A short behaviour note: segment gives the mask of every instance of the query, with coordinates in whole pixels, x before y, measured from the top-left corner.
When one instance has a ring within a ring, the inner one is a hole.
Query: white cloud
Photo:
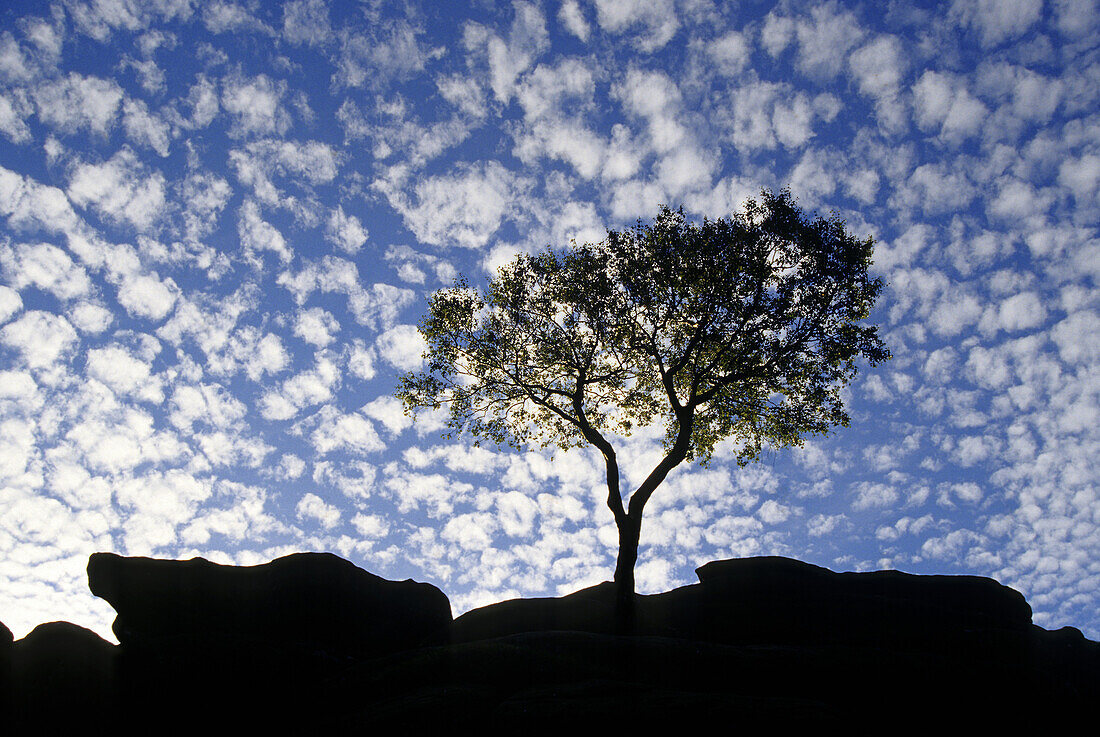
[[[355,339],[352,344],[348,358],[348,370],[355,376],[364,380],[369,380],[373,378],[375,374],[374,361],[374,351],[372,347],[366,346],[361,340]]]
[[[88,376],[101,381],[117,393],[133,396],[144,401],[160,404],[164,399],[162,381],[152,374],[150,363],[133,355],[121,346],[111,345],[106,347],[88,350],[86,369]]]
[[[65,251],[51,244],[45,243],[32,244],[20,243],[10,250],[0,246],[0,263],[16,289],[22,290],[29,286],[48,292],[62,300],[70,300],[88,295],[92,290],[92,284],[85,270],[74,262]]]
[[[284,420],[295,416],[301,408],[329,401],[339,381],[340,371],[330,356],[323,354],[318,354],[314,368],[299,373],[285,380],[277,390],[270,390],[264,394],[260,401],[261,416],[269,420]]]
[[[196,130],[206,128],[214,119],[220,110],[219,98],[215,84],[200,73],[196,82],[190,87],[187,97],[181,104],[185,104],[190,110],[190,115],[185,117],[182,113],[176,113],[173,117],[173,122],[182,128],[188,130]]]
[[[0,324],[6,322],[23,308],[23,302],[18,292],[9,287],[4,285],[0,285]]]
[[[368,35],[348,30],[344,31],[337,63],[337,71],[334,78],[340,84],[352,87],[366,87],[376,89],[394,81],[403,80],[424,69],[433,52],[422,49],[417,39],[421,31],[402,19],[395,22],[378,24]]]
[[[924,131],[937,131],[940,137],[949,143],[958,143],[967,138],[976,135],[988,114],[988,110],[984,104],[969,93],[964,81],[949,74],[929,70],[923,73],[913,87],[914,101],[918,125]]]
[[[215,384],[176,385],[171,398],[169,418],[173,425],[190,433],[197,422],[217,429],[226,430],[236,427],[246,414],[245,404],[233,396],[223,387]]]
[[[29,113],[28,106],[20,96],[16,95],[0,94],[0,131],[7,135],[13,143],[20,144],[28,142],[31,138],[30,129],[25,120]]]
[[[283,6],[283,37],[294,44],[323,45],[333,39],[328,9],[323,0],[296,0]]]
[[[160,220],[164,213],[166,201],[164,176],[160,172],[148,170],[138,159],[132,150],[124,147],[103,164],[80,164],[75,168],[68,187],[68,195],[74,204],[84,207],[90,205],[102,214],[115,221],[128,223],[140,232],[148,231]]]
[[[307,492],[299,501],[296,507],[296,514],[299,520],[312,520],[318,522],[326,529],[331,529],[341,522],[341,513],[338,507],[328,503],[315,494]]]
[[[598,24],[607,31],[618,34],[637,26],[643,27],[645,32],[633,40],[638,48],[649,53],[661,49],[675,36],[680,26],[673,4],[670,0],[595,0]]]
[[[529,536],[534,529],[534,522],[539,513],[538,504],[528,496],[518,491],[512,491],[497,495],[495,501],[497,512],[497,521],[504,533],[510,536],[523,538]]]
[[[58,188],[44,185],[0,166],[0,214],[8,217],[9,226],[18,229],[41,228],[49,232],[64,233],[74,237],[87,235],[87,230],[73,209],[64,192]]]
[[[158,321],[164,319],[172,309],[177,299],[178,289],[171,279],[162,281],[155,273],[127,275],[118,290],[117,297],[119,303],[132,315]]]
[[[276,255],[281,263],[289,263],[293,257],[293,253],[281,232],[270,223],[264,220],[258,204],[253,200],[247,199],[239,210],[238,229],[241,245],[245,252],[246,258],[258,268],[263,264],[259,254],[263,251],[271,251]]]
[[[286,83],[280,80],[276,82],[263,73],[249,79],[237,74],[224,80],[221,101],[222,107],[234,117],[234,125],[231,134],[237,137],[283,135],[289,129],[291,122],[290,116],[283,105],[282,99],[286,92]]]
[[[795,33],[799,49],[797,64],[802,71],[816,78],[827,79],[835,77],[843,68],[847,52],[861,41],[864,33],[856,17],[850,12],[839,9],[837,4],[820,4],[811,9],[809,18],[801,17],[795,23]]]
[[[406,225],[423,242],[443,246],[455,245],[470,248],[484,247],[514,207],[524,185],[517,177],[494,160],[478,166],[461,166],[455,174],[433,176],[421,180],[415,185],[416,205],[411,203],[408,196],[390,182],[379,180],[374,184],[404,217]]]
[[[587,42],[590,32],[590,28],[582,10],[576,0],[565,0],[561,5],[558,15],[558,19],[567,29],[571,33],[583,42]]]
[[[468,23],[464,31],[464,41],[468,51],[484,46],[487,54],[490,74],[490,85],[496,98],[505,104],[511,99],[518,76],[531,67],[537,57],[549,47],[549,40],[544,17],[537,6],[521,0],[513,0],[513,7],[515,15],[506,40],[475,23]]]
[[[130,139],[136,143],[150,148],[162,157],[168,157],[171,135],[170,124],[158,115],[150,113],[145,103],[139,100],[127,100],[123,107],[123,125]]]
[[[1051,336],[1058,347],[1062,360],[1070,364],[1094,364],[1100,361],[1100,315],[1091,310],[1082,310],[1071,314],[1052,328]]]
[[[1024,292],[1008,298],[1001,303],[998,312],[1000,327],[1008,331],[1016,331],[1034,328],[1042,324],[1046,318],[1046,310],[1039,296],[1033,292]]]
[[[984,48],[989,48],[1021,35],[1040,19],[1043,4],[1041,0],[955,0],[949,12],[949,17],[956,19],[978,31]]]
[[[116,120],[124,94],[119,85],[112,80],[106,80],[96,77],[87,77],[74,72],[65,77],[45,83],[34,90],[33,97],[41,120],[61,132],[73,133],[86,129],[103,136],[107,135]]]
[[[853,74],[862,93],[876,99],[891,98],[898,96],[906,65],[900,42],[895,37],[882,35],[876,38],[852,53],[849,62]]]
[[[288,271],[280,274],[276,282],[288,289],[292,294],[296,303],[302,305],[314,291],[319,290],[326,293],[344,293],[347,298],[347,307],[359,324],[385,327],[391,325],[403,309],[413,301],[414,295],[413,291],[381,283],[365,286],[360,278],[358,268],[353,262],[337,257],[327,256],[319,260],[305,262],[301,271],[297,273]]]
[[[373,419],[383,424],[392,436],[398,435],[412,425],[412,419],[405,414],[402,402],[394,397],[390,396],[382,396],[373,400],[362,407],[362,412]]]
[[[215,34],[248,31],[255,31],[269,35],[273,34],[272,29],[252,14],[246,7],[227,0],[214,0],[203,5],[202,12],[202,20],[207,29]]]
[[[49,368],[69,354],[78,341],[77,333],[68,321],[63,317],[39,310],[31,310],[4,326],[0,331],[0,342],[19,352],[25,365],[33,369]]]
[[[331,313],[321,308],[317,307],[299,311],[295,319],[294,333],[305,341],[319,348],[323,348],[331,343],[340,329],[340,325]]]
[[[716,66],[719,73],[729,77],[736,77],[740,75],[749,62],[751,55],[751,44],[745,34],[737,31],[730,31],[706,44],[706,52]]]
[[[81,331],[88,334],[96,335],[101,333],[109,327],[114,318],[111,312],[102,305],[91,301],[82,301],[69,310],[68,316],[73,324]]]
[[[196,241],[213,232],[217,224],[218,218],[232,195],[232,190],[227,181],[210,172],[193,172],[177,187],[184,204],[182,216],[184,221],[184,236],[187,240]]]
[[[450,519],[444,526],[440,536],[444,540],[455,543],[463,549],[474,551],[480,551],[490,547],[492,543],[492,535],[497,526],[496,519],[488,513],[468,513],[458,515]]]
[[[427,345],[416,326],[407,324],[401,324],[393,327],[381,334],[376,341],[375,347],[379,356],[393,367],[401,371],[418,371],[423,365],[422,355],[427,349]]]
[[[345,213],[342,206],[338,206],[336,210],[332,210],[326,226],[326,238],[346,253],[355,254],[366,242],[369,234],[357,217]]]

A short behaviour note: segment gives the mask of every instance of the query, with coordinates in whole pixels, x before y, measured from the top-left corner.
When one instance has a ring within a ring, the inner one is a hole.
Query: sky
[[[788,188],[806,211],[841,215],[854,235],[876,239],[874,274],[888,282],[872,315],[894,359],[862,370],[846,392],[852,424],[739,469],[721,445],[711,466],[681,465],[652,497],[643,520],[637,589],[653,593],[696,581],[693,569],[713,559],[782,554],[834,569],[987,575],[1025,594],[1041,627],[1073,626],[1100,640],[1100,237],[1100,10],[1095,0],[980,0],[832,3],[626,0],[439,3],[185,0],[5,0],[0,16],[0,618],[18,638],[43,621],[68,620],[109,637],[114,610],[88,592],[85,564],[93,551],[252,565],[297,551],[331,551],[384,578],[429,581],[448,594],[454,614],[505,598],[560,595],[610,578],[618,543],[595,450],[514,449],[442,437],[439,415],[410,421],[393,395],[399,374],[420,368],[423,345],[416,328],[431,294],[463,275],[478,286],[516,254],[600,239],[669,205],[693,219],[728,217],[762,189]],[[629,481],[638,482],[659,459],[661,430],[645,428],[616,442]]]

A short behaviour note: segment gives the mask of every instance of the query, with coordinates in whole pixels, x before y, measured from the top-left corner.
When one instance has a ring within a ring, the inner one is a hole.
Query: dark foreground
[[[1100,697],[1100,646],[1071,627],[1051,632],[1031,624],[1031,609],[1019,593],[984,577],[913,576],[893,571],[839,574],[787,558],[758,558],[713,562],[699,569],[700,583],[637,599],[635,635],[615,634],[612,588],[607,583],[558,599],[514,600],[471,611],[453,621],[446,595],[428,584],[385,581],[329,554],[300,554],[246,569],[201,561],[162,561],[97,554],[89,562],[90,589],[116,607],[117,648],[84,628],[62,622],[44,624],[16,643],[0,628],[4,734],[205,734],[234,728],[250,734],[386,734],[433,729],[514,734],[547,734],[581,728],[627,729],[644,734],[675,729],[761,734],[789,728],[851,734],[959,733],[973,729],[1047,733],[1092,720]]]

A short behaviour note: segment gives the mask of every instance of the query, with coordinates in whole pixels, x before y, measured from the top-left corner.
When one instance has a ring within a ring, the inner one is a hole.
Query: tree
[[[664,206],[651,224],[608,234],[604,242],[520,256],[499,270],[482,294],[458,278],[454,287],[434,293],[420,330],[428,345],[425,370],[402,376],[398,393],[410,415],[423,408],[449,407],[448,438],[458,431],[519,448],[534,444],[564,448],[590,444],[602,453],[606,469],[607,502],[619,531],[619,548],[614,577],[620,594],[620,613],[629,620],[643,508],[673,467],[696,458],[705,465],[719,440],[734,439],[739,465],[757,458],[763,446],[798,446],[805,434],[826,434],[834,425],[849,425],[840,390],[854,377],[860,355],[872,365],[890,358],[874,326],[862,325],[884,283],[868,276],[874,240],[853,238],[839,218],[806,217],[788,192],[764,193],[740,214],[696,225]],[[660,419],[665,424],[664,457],[625,499],[613,439]]]

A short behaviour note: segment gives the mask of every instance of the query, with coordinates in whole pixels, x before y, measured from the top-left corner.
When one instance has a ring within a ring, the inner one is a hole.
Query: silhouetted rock
[[[474,665],[450,662],[448,673],[466,672],[465,687],[493,695],[481,717],[518,729],[520,713],[549,731],[578,725],[571,713],[601,714],[607,727],[622,726],[614,706],[628,704],[632,728],[647,730],[655,725],[706,728],[711,717],[737,719],[750,726],[817,726],[860,732],[852,722],[890,724],[902,713],[905,728],[934,728],[946,718],[974,729],[1036,727],[1084,711],[1100,697],[1100,647],[1069,627],[1052,633],[1031,624],[1031,610],[1021,594],[988,578],[969,576],[920,576],[891,571],[840,573],[786,558],[762,557],[708,563],[697,570],[701,582],[660,594],[636,596],[636,624],[634,637],[614,637],[615,587],[607,582],[564,597],[505,601],[465,613],[454,620],[451,657]],[[448,704],[439,704],[441,724],[451,718]],[[370,675],[372,686],[388,678],[377,670]],[[420,718],[432,711],[421,703]]]
[[[1021,594],[988,578],[972,576],[916,575],[893,571],[839,573],[795,560],[778,557],[759,557],[711,562],[697,569],[701,584],[661,595],[675,604],[665,606],[674,625],[696,636],[727,642],[845,643],[873,646],[906,647],[952,646],[967,633],[995,630],[1023,633],[1031,624],[1031,609]]]
[[[108,553],[92,554],[88,566],[90,591],[109,602],[118,614],[112,627],[122,646],[152,650],[176,643],[208,642],[270,645],[307,651],[334,658],[362,658],[441,641],[451,620],[449,600],[438,588],[425,583],[387,581],[329,553],[305,553],[290,555],[262,565],[243,567],[219,565],[200,558],[182,561],[128,558]]]
[[[52,622],[39,625],[26,636],[13,644],[11,660],[13,711],[14,724],[36,734],[57,734],[70,729],[79,729],[85,732],[97,733],[115,709],[116,684],[116,647],[88,629],[66,622]]]
[[[11,684],[11,665],[13,638],[13,633],[0,621],[0,714],[9,714],[11,710],[11,700],[10,696]]]
[[[700,583],[637,599],[636,631],[628,637],[615,633],[615,587],[605,583],[562,597],[500,602],[452,620],[444,594],[420,584],[387,582],[331,555],[299,555],[248,568],[221,567],[204,561],[157,561],[96,554],[88,564],[91,589],[117,607],[118,648],[71,624],[46,624],[10,648],[17,662],[19,733],[195,734],[217,728],[244,733],[333,734],[447,731],[534,735],[578,731],[704,731],[718,724],[750,733],[794,730],[852,734],[954,732],[1061,733],[1100,704],[1100,646],[1070,627],[1051,632],[1032,625],[1030,609],[1020,594],[984,577],[916,576],[896,572],[840,573],[781,557],[711,562],[698,570]],[[66,730],[48,704],[62,704],[88,718]]]
[[[960,638],[980,639],[979,633],[1023,633],[1031,626],[1031,610],[1021,594],[988,578],[969,576],[921,576],[892,571],[837,573],[821,567],[782,557],[760,557],[711,562],[696,570],[701,582],[660,594],[636,596],[636,634],[735,644],[836,644],[943,649],[958,646]],[[614,632],[614,586],[608,582],[561,598],[521,599],[497,603],[459,616],[452,625],[455,641],[467,641],[531,631],[570,630],[609,634]]]

